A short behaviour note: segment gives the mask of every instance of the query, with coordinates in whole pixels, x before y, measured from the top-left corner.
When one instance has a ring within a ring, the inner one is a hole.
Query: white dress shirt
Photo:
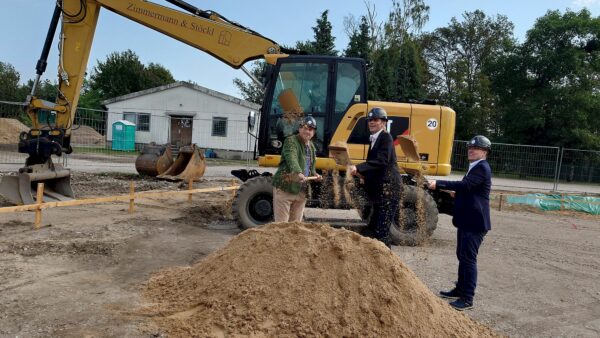
[[[468,171],[466,175],[468,175],[468,174],[473,167],[483,160],[484,159],[481,159],[470,163],[469,166],[469,167]]]
[[[381,130],[374,134],[370,135],[370,138],[371,148],[373,148],[376,141],[379,136],[383,130],[382,128]]]

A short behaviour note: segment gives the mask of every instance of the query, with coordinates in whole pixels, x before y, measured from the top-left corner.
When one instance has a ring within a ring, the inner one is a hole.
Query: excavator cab
[[[325,56],[290,55],[283,58],[278,58],[277,62],[267,74],[267,84],[260,123],[259,136],[259,156],[274,155],[279,155],[285,138],[298,130],[297,122],[301,116],[310,115],[317,121],[317,131],[313,141],[317,150],[317,157],[327,157],[328,146],[338,125],[349,108],[354,105],[361,105],[366,107],[367,101],[365,79],[366,70],[364,60],[357,58],[344,58]]]

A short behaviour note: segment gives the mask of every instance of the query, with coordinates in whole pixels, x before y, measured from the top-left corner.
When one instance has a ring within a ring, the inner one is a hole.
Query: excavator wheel
[[[399,213],[390,227],[390,235],[392,244],[406,246],[416,246],[420,245],[433,234],[437,226],[438,218],[438,211],[437,206],[432,196],[428,192],[422,191],[423,199],[423,205],[422,209],[424,221],[422,228],[418,227],[416,205],[418,197],[417,187],[408,185],[403,185],[403,195],[401,209]],[[363,220],[368,223],[372,213],[371,207],[368,203],[361,208],[360,215]],[[365,234],[369,231],[365,229]]]
[[[243,183],[237,192],[232,204],[232,213],[239,225],[240,229],[245,230],[251,228],[257,227],[263,224],[273,221],[273,189],[270,176],[259,176],[250,179]]]
[[[400,206],[401,210],[390,228],[390,234],[393,245],[416,246],[421,244],[433,234],[437,226],[438,218],[438,210],[434,199],[428,192],[424,191],[418,193],[417,189],[422,189],[415,186],[408,185],[404,185],[403,190],[402,205]],[[423,224],[419,227],[417,213],[417,201],[420,195],[422,195],[422,202]]]

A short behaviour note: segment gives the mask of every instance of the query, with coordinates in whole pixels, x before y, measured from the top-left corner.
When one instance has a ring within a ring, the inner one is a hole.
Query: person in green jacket
[[[315,168],[316,155],[315,154],[315,147],[311,140],[314,136],[317,127],[316,120],[311,116],[307,116],[301,122],[297,134],[287,137],[284,142],[279,167],[272,180],[273,188],[273,200],[274,218],[275,222],[298,222],[302,221],[306,200],[306,196],[308,184],[308,177],[316,176],[318,181],[322,177],[316,173]]]

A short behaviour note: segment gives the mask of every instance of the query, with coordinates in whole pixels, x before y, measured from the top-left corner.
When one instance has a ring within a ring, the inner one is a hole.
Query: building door
[[[171,116],[171,144],[179,148],[179,147],[192,144],[192,137],[193,121],[192,117],[178,116]]]

